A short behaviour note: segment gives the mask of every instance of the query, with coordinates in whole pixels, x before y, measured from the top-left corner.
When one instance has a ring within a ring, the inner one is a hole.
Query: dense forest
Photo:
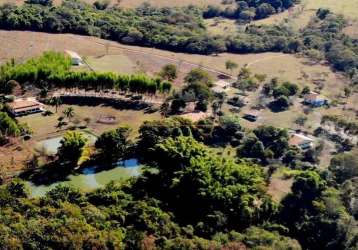
[[[358,242],[357,225],[353,217],[357,212],[348,205],[355,196],[351,191],[358,172],[352,172],[352,166],[346,163],[357,164],[357,157],[348,153],[341,154],[334,159],[328,172],[320,173],[313,169],[299,170],[296,174],[291,193],[279,203],[274,201],[267,193],[267,181],[270,175],[264,168],[242,157],[237,159],[216,155],[213,150],[193,138],[196,125],[187,120],[169,119],[168,120],[144,123],[140,129],[138,141],[134,142],[129,140],[127,127],[106,132],[99,137],[95,146],[98,153],[98,159],[107,159],[109,163],[134,152],[140,153],[141,161],[146,166],[142,175],[121,183],[111,183],[105,187],[89,193],[83,193],[73,188],[59,185],[41,198],[30,198],[26,185],[19,180],[15,180],[0,188],[0,249],[244,249],[248,247],[253,249],[356,249]],[[80,132],[69,131],[65,136],[59,151],[59,165],[64,171],[79,159],[85,145],[85,141]],[[270,128],[262,128],[254,133],[262,139],[269,134]]]

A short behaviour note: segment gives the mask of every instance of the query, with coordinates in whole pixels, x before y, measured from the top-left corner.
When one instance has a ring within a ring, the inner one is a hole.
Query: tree
[[[263,144],[265,148],[269,148],[274,154],[274,157],[277,158],[281,157],[286,151],[289,147],[288,142],[288,134],[286,130],[284,129],[276,128],[272,126],[260,126],[253,131],[254,133],[257,137]]]
[[[239,82],[243,80],[245,80],[249,78],[250,78],[251,74],[251,70],[247,67],[242,67],[238,75],[238,80]]]
[[[211,86],[212,82],[212,78],[209,74],[209,73],[204,70],[200,68],[194,68],[188,73],[184,80],[185,80],[186,83],[191,84],[203,84],[207,86]]]
[[[162,79],[166,79],[167,80],[172,81],[177,78],[177,69],[176,65],[172,64],[167,64],[162,68],[160,73],[159,74]]]
[[[17,86],[21,86],[20,85],[17,81],[13,80],[10,80],[4,83],[0,84],[0,92],[6,94],[12,94],[14,90]]]
[[[259,141],[257,137],[253,136],[250,136],[246,138],[243,143],[238,149],[238,155],[242,156],[242,157],[258,159],[265,163],[266,160],[265,153],[265,149],[263,143],[260,141]]]
[[[78,162],[83,152],[88,140],[84,137],[82,133],[74,131],[68,131],[60,142],[60,146],[57,153],[60,161],[71,166],[78,166]]]
[[[307,86],[306,86],[302,89],[301,94],[302,95],[306,95],[310,93],[311,92],[309,87]]]
[[[292,193],[287,196],[282,202],[282,209],[280,215],[280,221],[283,221],[285,226],[289,228],[291,237],[298,239],[304,249],[348,249],[352,242],[348,242],[349,230],[347,226],[349,217],[339,195],[339,192],[333,188],[329,188],[326,183],[317,172],[311,171],[306,171],[297,175],[292,186]]]
[[[108,5],[109,7],[110,1],[111,0],[103,0],[101,1],[95,1],[93,4],[94,7],[99,10],[103,10],[107,9]]]
[[[342,153],[337,155],[332,158],[331,163],[328,170],[332,171],[335,180],[340,184],[347,180],[357,177],[358,177],[358,155],[354,153]]]
[[[68,120],[71,121],[72,117],[73,119],[75,112],[74,114],[74,109],[71,105],[70,107],[67,107],[63,112],[63,113]]]
[[[20,128],[17,123],[16,120],[12,119],[8,114],[4,112],[0,112],[0,132],[2,135],[11,136],[19,136],[21,131],[20,132]]]
[[[352,91],[349,87],[345,87],[344,90],[344,94],[347,99],[348,99],[352,92]]]
[[[46,6],[52,6],[53,4],[53,0],[26,0],[25,2],[28,4],[40,4]]]
[[[268,3],[263,3],[257,7],[256,10],[256,18],[260,19],[265,18],[275,13],[276,12],[275,8],[274,8]]]
[[[25,183],[25,182],[22,181],[18,179],[14,179],[8,184],[7,185],[7,189],[12,196],[14,197],[21,198],[25,198],[29,196],[29,190]]]
[[[129,137],[130,132],[130,128],[126,127],[121,127],[104,133],[96,140],[95,146],[99,151],[102,158],[106,161],[110,162],[114,162],[120,159],[125,155],[130,144]]]
[[[51,97],[50,104],[55,106],[56,111],[55,111],[57,114],[58,108],[62,103],[62,101],[60,97],[53,97],[52,99]],[[73,113],[73,110],[72,111]]]
[[[273,103],[273,105],[274,105],[276,109],[281,111],[283,110],[287,110],[289,108],[290,104],[290,102],[287,97],[282,95],[283,96],[278,97]]]
[[[228,59],[225,63],[225,66],[227,70],[230,70],[231,74],[232,74],[234,70],[238,68],[238,64],[233,61],[229,60]]]
[[[183,108],[184,109],[186,107],[186,103],[183,99],[179,98],[180,99],[174,99],[171,103],[170,109],[172,114],[177,114],[181,112]]]
[[[268,196],[257,189],[264,182],[262,169],[254,165],[243,163],[237,164],[229,159],[224,159],[213,155],[207,147],[197,142],[191,137],[186,137],[180,136],[175,139],[170,138],[155,146],[153,152],[153,157],[157,158],[156,167],[159,171],[158,178],[155,183],[150,183],[151,187],[157,186],[157,190],[165,190],[162,196],[174,210],[179,218],[190,221],[193,223],[200,222],[204,225],[197,224],[203,234],[213,232],[215,227],[212,229],[213,221],[217,225],[219,220],[222,226],[228,226],[234,228],[240,225],[247,225],[254,221],[259,221],[265,218],[268,211],[274,211],[275,207]],[[254,200],[258,198],[263,200],[264,205],[259,207],[254,205]],[[235,218],[235,222],[231,224],[230,221]],[[188,207],[186,204],[192,204]],[[234,205],[235,209],[231,209]]]

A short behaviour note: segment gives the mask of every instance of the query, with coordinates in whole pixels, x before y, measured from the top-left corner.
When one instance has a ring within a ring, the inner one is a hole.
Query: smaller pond
[[[81,172],[77,174],[73,174],[69,175],[65,181],[56,182],[50,185],[36,185],[29,181],[27,183],[30,188],[30,193],[31,197],[40,197],[44,195],[49,191],[57,186],[57,185],[62,184],[69,185],[78,188],[82,191],[87,192],[104,186],[112,181],[119,181],[127,179],[134,176],[139,176],[141,173],[141,167],[139,164],[137,159],[131,159],[120,162],[118,162],[112,169],[99,171],[102,167],[98,166],[83,168]]]
[[[60,141],[61,141],[63,137],[61,135],[60,137],[56,137],[54,138],[48,139],[38,142],[35,146],[36,150],[42,151],[43,152],[47,155],[54,155],[57,153],[58,149],[60,146]],[[91,134],[85,132],[81,132],[84,136],[85,137],[88,139],[89,145],[93,145],[95,142],[97,138],[97,137]]]

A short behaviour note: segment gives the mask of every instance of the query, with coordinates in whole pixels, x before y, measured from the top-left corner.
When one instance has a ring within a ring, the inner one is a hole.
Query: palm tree
[[[71,107],[66,108],[63,112],[63,113],[68,120],[71,121],[71,120],[74,116],[75,112],[74,113],[74,108],[70,106]]]
[[[53,97],[51,100],[51,104],[55,106],[56,110],[56,114],[58,112],[58,108],[62,103],[61,98],[59,97]]]

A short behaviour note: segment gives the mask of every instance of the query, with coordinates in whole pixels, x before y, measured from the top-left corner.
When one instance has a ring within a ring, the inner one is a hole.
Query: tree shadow
[[[67,96],[65,97],[61,97],[62,103],[65,104],[83,106],[92,106],[92,107],[101,105],[111,107],[120,110],[138,110],[136,111],[148,109],[151,105],[148,104],[140,100],[122,100],[97,97],[73,97]]]
[[[23,179],[30,181],[36,185],[50,185],[56,182],[66,181],[68,177],[72,172],[73,174],[73,168],[70,167],[62,164],[57,161],[56,161],[49,163],[39,168],[28,170],[23,172],[18,176]]]
[[[287,108],[283,108],[282,106],[278,105],[276,101],[273,101],[268,104],[268,109],[269,107],[270,111],[274,113],[278,113],[282,112],[287,111]]]

